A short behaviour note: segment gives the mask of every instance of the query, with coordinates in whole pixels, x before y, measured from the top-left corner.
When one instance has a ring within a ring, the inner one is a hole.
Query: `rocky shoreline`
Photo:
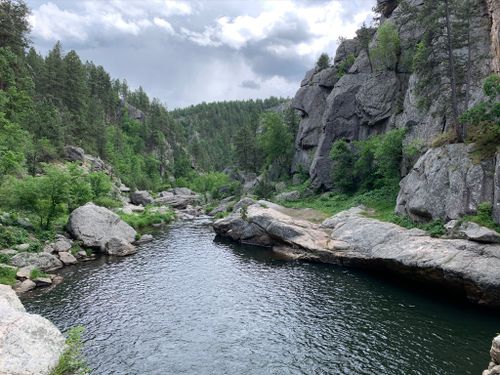
[[[271,247],[275,251],[294,259],[358,267],[385,272],[390,272],[403,277],[431,284],[443,290],[452,290],[471,302],[496,308],[500,308],[500,244],[484,243],[484,237],[475,240],[443,238],[432,238],[420,229],[406,229],[393,224],[369,218],[362,208],[353,208],[328,218],[319,225],[287,215],[284,207],[265,201],[256,201],[246,198],[238,203],[230,216],[216,221],[214,225],[215,232],[219,235],[239,242]]]

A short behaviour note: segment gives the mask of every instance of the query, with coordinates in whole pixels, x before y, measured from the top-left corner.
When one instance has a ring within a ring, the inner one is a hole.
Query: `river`
[[[204,224],[175,224],[129,258],[113,259],[101,256],[98,260],[63,269],[64,282],[51,289],[41,289],[24,296],[23,301],[27,310],[47,317],[63,331],[75,325],[85,325],[84,352],[94,374],[377,374],[384,375],[479,374],[488,364],[491,339],[500,329],[500,316],[413,290],[359,271],[327,265],[283,261],[273,256],[269,250],[215,241],[212,229]]]

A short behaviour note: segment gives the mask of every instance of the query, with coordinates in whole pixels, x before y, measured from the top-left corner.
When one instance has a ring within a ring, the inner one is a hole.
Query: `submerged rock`
[[[113,237],[106,244],[105,249],[105,253],[109,255],[121,256],[125,256],[130,255],[136,252],[136,247],[128,242],[127,240],[119,238]]]
[[[27,313],[18,298],[10,287],[0,284],[0,374],[17,375],[48,375],[56,365],[65,347],[65,338],[53,324],[41,316]]]
[[[104,250],[107,243],[111,238],[116,238],[124,240],[130,243],[135,240],[136,232],[132,227],[119,218],[120,217],[108,209],[89,203],[74,210],[69,217],[68,226],[69,230],[75,238],[83,242],[83,246],[98,248]]]

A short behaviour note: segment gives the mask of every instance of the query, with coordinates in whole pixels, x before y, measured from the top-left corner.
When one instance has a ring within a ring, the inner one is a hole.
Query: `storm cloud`
[[[326,52],[333,56],[339,36],[351,37],[362,22],[371,20],[373,0],[343,1],[339,0],[325,1],[227,1],[189,2],[162,0],[110,0],[106,1],[86,0],[77,2],[61,1],[30,0],[32,33],[31,38],[36,48],[45,54],[59,39],[66,51],[75,49],[83,60],[91,60],[105,67],[114,78],[126,79],[131,87],[141,86],[152,96],[157,97],[170,108],[180,107],[206,101],[260,98],[271,96],[292,96],[305,72],[312,67],[320,54]]]

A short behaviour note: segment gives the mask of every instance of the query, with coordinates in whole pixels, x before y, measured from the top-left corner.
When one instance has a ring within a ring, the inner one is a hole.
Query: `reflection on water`
[[[103,257],[96,261],[64,269],[65,282],[50,290],[41,290],[26,296],[23,301],[28,311],[42,314],[63,330],[79,324],[86,325],[85,353],[95,374],[421,374],[478,374],[487,365],[490,340],[500,328],[500,317],[477,310],[440,301],[356,271],[324,265],[282,261],[273,257],[269,250],[230,244],[224,241],[214,241],[214,233],[207,226],[182,224],[173,227],[131,257],[113,260]]]

